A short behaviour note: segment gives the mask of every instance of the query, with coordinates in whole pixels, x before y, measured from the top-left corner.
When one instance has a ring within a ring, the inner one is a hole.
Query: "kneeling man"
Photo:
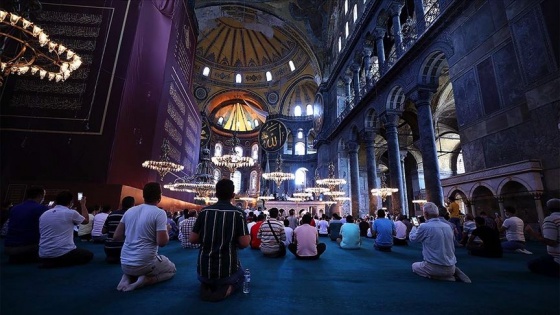
[[[143,191],[144,204],[133,207],[125,212],[114,234],[113,241],[125,241],[121,253],[121,267],[124,274],[116,289],[122,291],[131,291],[141,287],[170,279],[175,275],[176,271],[175,265],[166,257],[158,254],[158,246],[163,247],[168,243],[169,239],[167,227],[167,217],[165,212],[156,206],[161,200],[161,187],[159,183],[152,182],[145,185]]]
[[[409,236],[410,241],[422,243],[423,248],[422,252],[424,261],[412,263],[412,268],[413,272],[421,276],[437,280],[471,282],[468,276],[455,266],[456,262],[453,231],[447,223],[440,220],[438,207],[433,202],[427,202],[423,208],[423,212],[426,222],[417,227],[413,227]]]

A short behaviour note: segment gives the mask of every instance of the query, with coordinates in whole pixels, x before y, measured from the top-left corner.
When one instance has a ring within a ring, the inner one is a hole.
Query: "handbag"
[[[267,222],[279,246],[279,250],[276,256],[274,257],[284,257],[286,254],[286,248],[284,243],[280,241],[275,233],[274,229],[273,229],[271,224],[269,220],[267,220]]]

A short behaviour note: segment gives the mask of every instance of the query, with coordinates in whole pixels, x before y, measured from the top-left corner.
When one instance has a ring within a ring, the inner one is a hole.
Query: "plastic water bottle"
[[[245,269],[244,274],[243,291],[243,293],[247,294],[250,293],[250,286],[251,276],[250,271],[249,269]]]

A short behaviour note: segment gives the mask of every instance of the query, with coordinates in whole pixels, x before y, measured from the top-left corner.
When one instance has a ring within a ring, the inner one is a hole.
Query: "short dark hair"
[[[263,215],[262,213],[257,216],[257,221],[264,221],[265,218],[264,213]]]
[[[477,216],[474,219],[474,220],[476,224],[481,226],[485,225],[485,219],[483,217]]]
[[[288,227],[289,225],[289,220],[287,219],[285,219],[283,220],[284,226]]]
[[[290,209],[289,212],[290,215],[294,215],[295,211],[294,209]]]
[[[102,208],[102,212],[105,213],[106,213],[110,212],[111,208],[111,206],[109,205],[104,205]]]
[[[45,195],[45,191],[44,187],[40,186],[32,186],[26,190],[26,199],[35,199],[39,197],[39,196],[43,196]]]
[[[346,222],[349,223],[353,223],[354,221],[354,219],[352,215],[348,215],[346,218]]]
[[[378,211],[377,209],[377,216],[383,218],[385,217],[385,211],[383,209],[379,209]]]
[[[125,210],[127,210],[133,206],[134,206],[135,202],[135,201],[134,197],[130,196],[127,196],[123,198],[121,202],[121,210],[127,211]]]
[[[219,201],[220,200],[228,200],[232,198],[235,190],[234,184],[232,180],[225,178],[223,178],[216,183],[216,192],[215,194]]]
[[[334,212],[336,213],[333,213],[332,217],[337,220],[340,220],[341,218],[338,213]]]
[[[312,219],[311,215],[308,213],[304,214],[301,220],[302,224],[310,224]]]
[[[516,209],[514,207],[508,206],[504,208],[505,211],[509,213],[514,214],[516,213]]]
[[[188,213],[188,217],[196,217],[197,213],[197,211],[195,210],[190,210]]]
[[[269,211],[269,213],[270,217],[275,218],[279,217],[278,216],[278,212],[280,211],[276,208],[271,208]]]
[[[145,184],[145,185],[143,189],[143,197],[145,202],[148,203],[152,203],[160,201],[162,192],[160,184],[156,182],[152,182]]]
[[[66,206],[70,205],[74,197],[72,193],[70,191],[66,190],[58,193],[55,199],[57,205]]]

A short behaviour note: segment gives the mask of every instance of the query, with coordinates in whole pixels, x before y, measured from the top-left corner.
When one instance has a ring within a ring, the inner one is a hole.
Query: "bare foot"
[[[129,276],[125,274],[124,273],[117,287],[117,290],[122,291],[123,291],[123,289],[129,285],[130,285],[131,280]]]
[[[142,275],[141,277],[140,275],[136,281],[136,282],[129,284],[124,287],[122,291],[128,292],[126,291],[132,291],[143,286],[146,282],[146,276]]]

